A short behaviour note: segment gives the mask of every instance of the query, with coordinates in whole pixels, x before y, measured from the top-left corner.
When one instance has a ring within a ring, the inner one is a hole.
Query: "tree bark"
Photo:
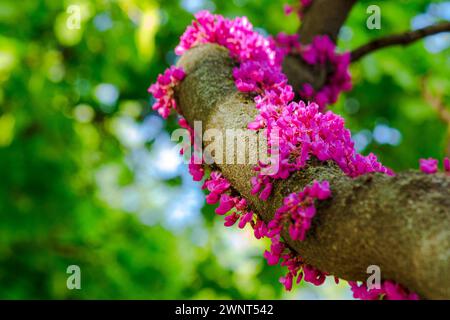
[[[317,213],[304,241],[293,241],[285,230],[282,238],[309,263],[323,271],[347,280],[365,281],[368,275],[365,271],[369,265],[378,265],[381,269],[383,279],[391,279],[418,293],[421,297],[431,299],[450,299],[450,177],[442,173],[431,175],[410,171],[391,177],[380,174],[370,174],[354,179],[348,177],[333,163],[314,160],[305,169],[293,174],[287,179],[275,182],[272,196],[265,202],[250,193],[251,187],[250,178],[255,175],[251,165],[223,164],[215,165],[231,183],[234,189],[249,201],[250,205],[266,222],[270,221],[286,195],[300,190],[314,180],[329,180],[333,198],[319,203]],[[179,109],[191,125],[196,121],[202,121],[203,130],[214,128],[224,132],[228,129],[245,129],[257,113],[252,97],[237,91],[232,75],[232,68],[235,64],[226,49],[211,43],[192,48],[180,58],[178,64],[188,73],[176,92]],[[250,150],[256,150],[257,146],[249,145]]]
[[[306,44],[311,42],[315,35],[327,35],[335,42],[336,42],[339,31],[356,1],[357,0],[314,0],[305,13],[300,27],[298,33],[300,36],[300,41]]]

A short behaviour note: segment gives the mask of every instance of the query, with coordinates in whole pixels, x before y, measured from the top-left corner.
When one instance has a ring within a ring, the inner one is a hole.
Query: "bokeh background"
[[[268,267],[261,255],[269,243],[254,240],[250,230],[224,228],[204,199],[200,184],[192,181],[170,140],[170,133],[175,127],[174,119],[164,122],[150,109],[151,99],[146,90],[160,72],[176,60],[173,50],[194,12],[204,8],[230,17],[246,15],[261,33],[295,32],[299,24],[295,15],[284,17],[282,6],[287,1],[257,0],[214,1],[210,0],[110,0],[88,1],[1,0],[0,5],[0,298],[52,298],[216,299],[309,299],[352,298],[345,283],[336,286],[332,280],[322,287],[301,284],[291,292],[285,292],[277,279],[284,273],[280,267]],[[420,156],[442,158],[449,146],[448,126],[424,96],[424,87],[444,105],[449,105],[450,37],[447,33],[434,36],[405,48],[390,48],[368,56],[351,67],[355,88],[339,100],[332,110],[344,116],[360,151],[364,153],[375,152],[385,164],[397,170],[417,167]],[[348,50],[382,35],[425,26],[441,20],[450,20],[450,1],[359,1],[341,32],[339,49]],[[366,29],[367,7],[371,4],[379,4],[382,14],[382,30]],[[68,265],[78,265],[81,269],[81,290],[68,290],[66,285]],[[80,29],[68,29],[69,5],[81,6]]]

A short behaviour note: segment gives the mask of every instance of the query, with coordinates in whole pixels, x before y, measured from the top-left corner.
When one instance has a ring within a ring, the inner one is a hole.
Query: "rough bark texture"
[[[298,31],[300,42],[306,44],[310,43],[316,35],[328,35],[333,42],[336,42],[339,31],[356,1],[357,0],[315,0],[307,9],[302,20],[301,26]],[[296,56],[288,55],[283,62],[283,69],[295,91],[302,89],[304,83],[310,83],[317,91],[324,85],[327,79],[327,74],[331,73],[330,66],[324,65],[311,66],[305,63]]]
[[[250,179],[254,174],[251,165],[218,164],[217,166],[232,184],[233,188],[248,200],[251,206],[266,222],[270,220],[286,195],[299,190],[314,180],[329,180],[332,188],[332,198],[320,203],[312,226],[304,242],[292,241],[285,231],[283,236],[292,248],[298,252],[307,262],[321,270],[347,280],[363,280],[367,278],[366,270],[369,265],[380,265],[383,278],[397,281],[427,299],[450,299],[450,178],[442,173],[427,175],[417,172],[405,172],[393,177],[377,174],[371,174],[355,179],[348,178],[333,164],[313,161],[307,168],[294,174],[288,179],[275,183],[273,195],[265,202],[250,194]],[[194,121],[202,121],[204,131],[213,127],[220,130],[231,129],[244,129],[257,112],[251,97],[236,90],[232,76],[233,63],[227,50],[216,45],[208,44],[191,49],[178,62],[188,74],[177,90],[178,105],[188,122],[192,125]],[[249,150],[256,150],[256,146],[251,145]]]

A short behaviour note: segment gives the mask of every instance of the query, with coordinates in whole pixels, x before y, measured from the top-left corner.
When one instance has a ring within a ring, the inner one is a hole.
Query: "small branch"
[[[364,56],[372,52],[386,47],[398,45],[407,45],[412,43],[425,37],[442,32],[446,32],[450,31],[450,22],[444,22],[420,29],[399,34],[392,35],[380,38],[372,41],[352,51],[351,56],[351,61],[354,62],[358,60]]]
[[[316,161],[282,181],[275,181],[271,197],[266,202],[251,193],[251,179],[255,174],[252,163],[240,164],[216,163],[217,167],[240,195],[246,198],[250,206],[266,223],[274,217],[275,211],[283,204],[283,198],[292,192],[298,192],[314,180],[328,180],[332,188],[332,198],[318,206],[313,225],[304,241],[293,241],[285,228],[282,235],[289,245],[304,258],[306,262],[323,271],[347,280],[366,280],[368,265],[378,265],[382,271],[382,278],[390,279],[402,284],[422,297],[430,299],[450,299],[450,179],[444,172],[430,175],[415,171],[400,173],[393,177],[380,174],[367,175],[354,179],[349,178],[333,162],[323,163]],[[188,74],[177,89],[177,104],[187,121],[192,125],[196,121],[202,121],[202,130],[217,129],[225,135],[226,129],[245,130],[258,112],[252,96],[237,91],[232,74],[235,63],[225,48],[210,44],[205,44],[194,48],[185,53],[177,63]],[[257,143],[249,141],[248,150],[258,150]],[[223,152],[223,159],[227,158],[227,152],[236,152],[226,148]]]

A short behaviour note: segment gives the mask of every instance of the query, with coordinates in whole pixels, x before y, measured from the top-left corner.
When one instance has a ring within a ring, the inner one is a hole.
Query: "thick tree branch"
[[[417,172],[407,172],[391,177],[380,174],[373,174],[354,179],[347,178],[333,163],[321,163],[315,160],[305,169],[294,174],[290,178],[275,183],[273,195],[265,202],[250,194],[251,187],[250,178],[255,174],[251,165],[216,164],[238,192],[247,199],[254,210],[267,222],[272,218],[276,209],[281,205],[283,197],[292,192],[298,191],[314,180],[329,180],[332,188],[332,198],[320,203],[312,226],[304,242],[292,241],[286,231],[282,237],[309,263],[321,270],[348,280],[366,280],[366,268],[370,265],[380,265],[383,278],[397,281],[425,298],[436,299],[450,299],[450,177],[442,173],[427,175]],[[227,129],[244,129],[257,112],[251,97],[236,90],[232,76],[233,63],[227,50],[216,45],[207,44],[191,49],[177,63],[188,73],[177,91],[178,104],[183,114],[191,125],[196,121],[202,121],[204,130],[213,128],[223,131]],[[249,150],[257,150],[257,146],[251,144]]]
[[[339,31],[346,19],[356,0],[314,0],[305,13],[301,23],[298,33],[300,36],[300,41],[303,43],[310,43],[316,35],[327,35],[335,42],[336,42]]]
[[[300,41],[305,44],[310,43],[315,36],[320,35],[327,35],[335,42],[336,42],[339,31],[346,19],[351,9],[357,0],[315,0],[307,9],[302,20],[301,26],[298,31]],[[309,83],[317,90],[321,88],[327,79],[327,71],[325,66],[310,66],[303,62],[299,57],[290,55],[285,60],[283,64],[283,69],[295,91],[301,90],[304,83]]]
[[[351,61],[354,62],[358,60],[364,56],[375,51],[386,47],[398,45],[407,45],[412,43],[425,37],[435,34],[443,32],[450,32],[450,22],[445,22],[412,31],[407,32],[388,36],[382,38],[376,39],[352,51],[351,56]]]

